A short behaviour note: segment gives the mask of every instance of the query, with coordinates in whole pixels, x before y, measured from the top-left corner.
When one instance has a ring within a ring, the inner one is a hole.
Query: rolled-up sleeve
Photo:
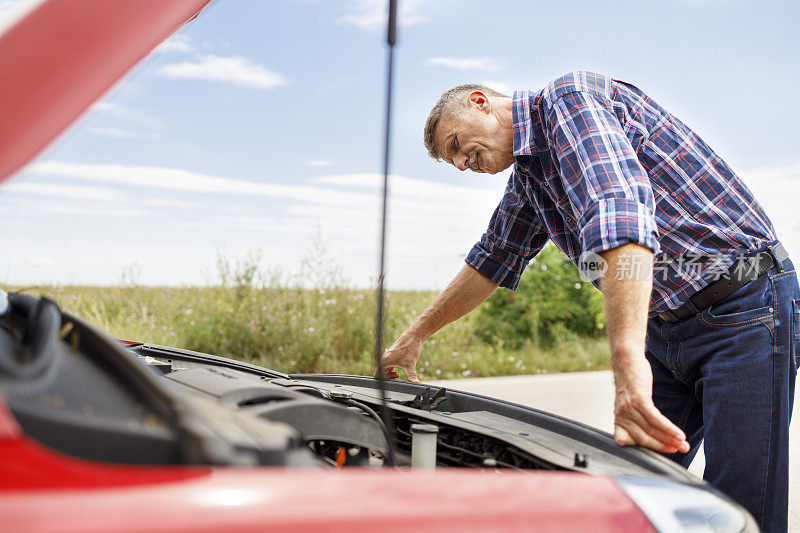
[[[515,171],[511,177],[501,202],[495,210],[487,230],[471,250],[465,262],[499,285],[512,290],[516,290],[523,272],[528,263],[542,248],[549,239],[537,213],[525,199],[524,191]]]
[[[559,174],[577,221],[580,245],[583,251],[600,253],[632,242],[647,247],[655,253],[659,253],[658,230],[655,220],[655,201],[649,177],[639,161],[635,151],[614,112],[610,101],[599,95],[581,92],[572,92],[561,97],[553,103],[547,115],[551,141],[559,166]]]

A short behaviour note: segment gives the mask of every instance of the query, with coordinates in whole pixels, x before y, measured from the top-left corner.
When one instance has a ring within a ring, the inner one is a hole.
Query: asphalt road
[[[431,381],[427,383],[498,398],[558,414],[609,432],[613,431],[613,381],[610,371],[595,371],[545,375],[498,377]],[[794,422],[790,430],[790,492],[789,531],[800,533],[800,423]],[[688,471],[702,477],[705,462],[702,447]],[[800,394],[795,399],[795,413],[800,409]]]

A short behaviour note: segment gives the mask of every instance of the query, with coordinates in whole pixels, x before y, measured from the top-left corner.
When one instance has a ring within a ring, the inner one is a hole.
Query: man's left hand
[[[657,409],[652,400],[652,375],[649,362],[642,355],[631,357],[629,361],[618,361],[618,368],[615,372],[615,386],[616,390],[614,410],[614,439],[620,446],[641,445],[663,453],[688,452],[690,447],[683,432]]]

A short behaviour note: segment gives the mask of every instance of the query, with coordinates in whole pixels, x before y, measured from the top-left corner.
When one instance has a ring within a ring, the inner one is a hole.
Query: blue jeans
[[[666,456],[686,467],[690,465],[703,439],[705,443],[706,466],[703,478],[749,510],[765,533],[787,531],[788,499],[788,439],[797,367],[800,363],[800,287],[790,259],[786,259],[733,294],[696,315],[676,323],[668,323],[657,317],[648,320],[647,356],[653,371],[653,399],[658,409],[686,433],[691,449],[687,454],[675,453]]]

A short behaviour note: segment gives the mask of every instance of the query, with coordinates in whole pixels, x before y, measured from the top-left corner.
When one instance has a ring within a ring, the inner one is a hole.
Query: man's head
[[[424,133],[424,142],[430,156],[438,160],[444,160],[462,170],[470,169],[476,172],[498,173],[514,164],[511,101],[509,97],[482,85],[469,84],[458,86],[445,92],[433,108],[426,122]]]

